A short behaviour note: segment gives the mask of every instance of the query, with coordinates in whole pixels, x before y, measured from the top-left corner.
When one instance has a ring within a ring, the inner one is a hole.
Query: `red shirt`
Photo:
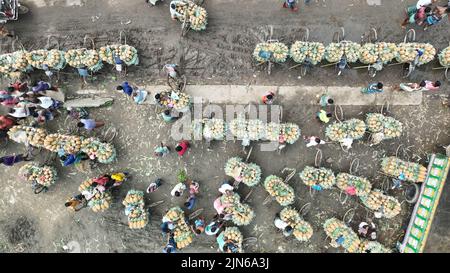
[[[177,152],[179,156],[183,156],[183,155],[186,151],[188,147],[189,143],[188,141],[184,140],[182,141],[177,145],[182,147],[182,150],[181,151],[177,151]]]
[[[27,83],[14,82],[16,83],[12,84],[11,85],[12,88],[13,86],[14,90],[19,91],[24,91],[23,88],[24,90],[27,86]]]
[[[1,130],[5,129],[9,129],[10,128],[14,125],[14,121],[11,119],[7,117],[2,115],[1,117],[0,115],[0,128]]]

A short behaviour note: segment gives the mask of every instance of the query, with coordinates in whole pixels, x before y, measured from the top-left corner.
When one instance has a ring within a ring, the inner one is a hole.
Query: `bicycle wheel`
[[[180,81],[178,83],[178,89],[180,92],[184,92],[184,91],[186,87],[187,81],[187,79],[185,75],[182,75]]]
[[[301,70],[301,75],[302,77],[306,76],[307,72],[308,72],[308,68],[307,65],[302,65],[301,68],[300,72]]]
[[[34,194],[38,194],[42,192],[46,193],[45,192],[49,189],[46,186],[40,185],[34,188]]]
[[[111,127],[108,128],[102,136],[102,138],[104,141],[109,143],[113,141],[117,135],[118,132],[117,131],[116,127],[111,126]]]
[[[450,71],[449,73],[450,68],[446,68],[444,74],[445,78],[449,81],[450,81]]]

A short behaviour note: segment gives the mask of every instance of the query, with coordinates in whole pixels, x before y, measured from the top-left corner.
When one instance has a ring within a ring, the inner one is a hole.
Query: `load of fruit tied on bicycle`
[[[191,104],[192,103],[191,98],[188,94],[178,91],[171,90],[167,90],[159,93],[159,97],[158,101],[159,105],[163,107],[172,108],[177,111],[180,112],[186,112],[190,110]]]
[[[92,72],[96,72],[103,68],[103,62],[115,65],[117,57],[127,65],[137,65],[139,62],[138,53],[135,47],[127,45],[107,45],[97,50],[84,48],[70,49],[66,51],[55,49],[42,49],[27,51],[22,49],[14,52],[0,55],[0,75],[11,78],[15,76],[14,72],[21,72],[26,73],[36,69],[45,70],[43,69],[62,70],[68,65],[74,68],[86,68]]]
[[[129,190],[122,204],[125,206],[125,213],[128,217],[128,225],[130,229],[142,229],[148,224],[149,218],[148,212],[145,208],[144,193],[141,191],[135,190],[131,189],[133,190]]]
[[[403,126],[401,122],[392,117],[389,117],[379,113],[368,113],[366,116],[366,122],[368,131],[372,134],[372,144],[379,144],[381,141],[399,137],[401,136],[403,130]]]
[[[343,40],[345,41],[335,42],[325,45],[319,42],[313,42],[297,41],[292,44],[290,49],[283,43],[276,41],[271,41],[258,43],[253,52],[254,59],[259,63],[264,63],[270,61],[276,63],[281,63],[286,62],[287,58],[291,57],[295,63],[304,63],[308,60],[313,66],[324,60],[330,63],[339,63],[344,56],[348,63],[357,63],[358,61],[364,64],[374,64],[380,62],[383,64],[387,64],[395,60],[399,63],[414,63],[419,51],[421,52],[417,65],[424,65],[434,60],[436,54],[436,50],[430,43],[421,43],[409,42],[396,44],[396,43],[383,42],[359,44],[351,41]],[[439,55],[443,67],[449,66],[450,60],[450,50],[446,47]]]
[[[332,124],[327,126],[325,132],[326,136],[332,141],[341,143],[345,145],[347,141],[352,142],[353,140],[357,140],[363,138],[366,130],[366,125],[363,120],[355,119],[351,119],[341,122],[335,122]]]
[[[188,220],[184,212],[180,207],[176,206],[169,209],[163,217],[162,222],[165,223],[172,223],[174,228],[173,230],[175,243],[177,249],[182,249],[188,247],[192,243],[194,238],[194,234],[188,223]]]
[[[268,42],[258,43],[255,48],[253,53],[253,57],[260,63],[272,62],[277,63],[284,63],[287,59],[289,55],[289,50],[288,46],[283,43],[279,42],[272,42]]]
[[[301,217],[299,212],[295,209],[291,207],[284,207],[279,214],[282,221],[286,223],[293,228],[293,234],[296,239],[301,242],[309,241],[313,234],[313,230],[312,226]]]
[[[269,175],[265,180],[263,184],[265,189],[269,194],[272,197],[282,206],[286,206],[290,205],[294,203],[295,195],[293,188],[289,185],[283,182],[283,181],[280,177],[273,175]]]
[[[31,145],[32,147],[43,148],[52,152],[57,152],[58,154],[69,155],[77,154],[81,152],[87,155],[92,160],[96,160],[101,163],[106,164],[113,162],[116,158],[116,151],[113,145],[109,143],[105,143],[96,138],[85,138],[81,136],[58,134],[60,133],[52,134],[48,134],[44,129],[40,129],[27,126],[18,125],[13,127],[7,132],[10,139],[16,142]]]
[[[427,168],[419,164],[412,162],[407,162],[393,156],[389,157],[382,158],[381,167],[381,171],[386,174],[393,177],[397,178],[402,175],[406,181],[417,183],[423,183],[427,176]]]
[[[55,168],[51,166],[40,166],[35,163],[28,163],[24,165],[19,169],[19,176],[27,181],[32,182],[32,188],[36,194],[42,191],[46,191],[49,187],[55,183],[57,179],[57,172]]]
[[[112,200],[111,191],[113,188],[121,186],[128,178],[128,173],[118,172],[110,175],[106,174],[99,177],[95,178],[88,179],[81,183],[78,189],[79,194],[66,201],[65,206],[76,211],[78,211],[86,207],[90,207],[94,212],[101,212],[106,210],[110,207]]]
[[[376,216],[381,218],[382,217],[389,219],[394,217],[398,215],[401,211],[401,205],[399,201],[395,197],[386,195],[379,190],[372,190],[365,196],[360,196],[361,202],[369,209],[377,214]]]
[[[255,213],[253,209],[247,204],[241,203],[241,196],[237,193],[234,192],[230,194],[223,194],[220,198],[221,204],[225,206],[224,213],[231,216],[231,220],[235,225],[240,226],[244,226],[250,224],[255,217]]]
[[[450,67],[450,46],[448,46],[440,52],[438,56],[440,65],[443,67],[448,68]]]
[[[238,157],[232,157],[226,162],[225,167],[225,174],[232,177],[237,181],[241,182],[250,187],[258,185],[261,179],[261,167],[253,163],[249,163],[243,162],[242,158]]]
[[[192,30],[198,31],[205,30],[207,25],[207,14],[206,9],[198,5],[191,1],[187,0],[180,0],[178,1],[171,1],[170,6],[170,11],[172,19],[176,19],[182,22],[186,20]]]
[[[201,138],[202,137],[208,140],[225,140],[228,135],[229,135],[238,140],[242,140],[244,146],[249,145],[249,140],[258,141],[266,141],[264,140],[285,144],[293,144],[300,138],[301,131],[297,124],[291,123],[278,123],[272,122],[266,123],[260,120],[247,120],[240,118],[232,120],[228,123],[222,119],[208,119],[206,118],[201,120],[197,119],[193,120],[191,128],[195,139]]]
[[[331,218],[326,220],[323,226],[325,232],[327,236],[332,239],[330,245],[335,248],[341,247],[345,249],[348,253],[391,253],[391,250],[384,246],[378,242],[374,241],[369,241],[364,239],[360,239],[356,233],[349,227],[343,222],[335,218]]]

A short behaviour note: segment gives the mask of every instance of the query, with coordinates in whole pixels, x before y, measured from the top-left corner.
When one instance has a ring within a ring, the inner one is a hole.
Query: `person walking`
[[[170,148],[162,143],[161,142],[160,146],[156,147],[154,151],[154,155],[157,157],[163,157],[169,154],[170,152]]]
[[[326,111],[322,109],[316,113],[316,117],[322,122],[325,123],[329,123],[330,119],[332,116],[331,112],[326,112]]]
[[[361,91],[361,92],[366,94],[379,93],[383,92],[383,88],[384,86],[382,82],[377,82],[379,83],[373,83],[369,84],[367,88],[363,88]]]
[[[203,217],[199,217],[194,221],[194,225],[191,225],[191,229],[197,236],[203,233],[205,229],[205,221]]]
[[[305,141],[307,141],[306,147],[310,147],[320,145],[326,144],[327,143],[319,138],[319,137],[312,136],[310,137],[305,137]]]
[[[325,107],[330,106],[334,104],[334,100],[327,94],[322,94],[324,95],[321,95],[319,99],[319,103],[321,107]]]
[[[80,120],[77,125],[79,128],[83,128],[83,126],[86,130],[91,131],[97,128],[101,127],[105,125],[105,123],[101,121],[96,121],[93,119],[80,119]]]
[[[162,184],[163,182],[163,180],[159,178],[157,179],[148,186],[146,192],[149,193],[155,192]]]
[[[115,90],[122,91],[128,96],[132,96],[133,92],[133,87],[127,82],[123,82],[122,85],[117,86]]]

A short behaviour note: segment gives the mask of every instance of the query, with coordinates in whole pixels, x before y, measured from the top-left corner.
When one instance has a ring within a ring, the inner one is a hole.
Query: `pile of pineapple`
[[[110,193],[109,192],[105,192],[101,193],[97,191],[94,192],[95,188],[95,187],[91,185],[93,184],[95,179],[91,178],[93,179],[88,179],[81,183],[78,189],[78,190],[81,194],[83,191],[87,191],[95,195],[88,202],[88,206],[95,212],[101,212],[107,210],[111,205],[112,201],[112,197]]]
[[[285,207],[280,213],[280,219],[287,223],[294,229],[293,234],[295,238],[299,241],[303,242],[307,241],[312,237],[313,233],[313,229],[311,225],[307,222],[303,220],[298,211],[290,207]]]
[[[263,121],[256,119],[249,119],[247,125],[247,134],[249,139],[253,141],[264,139],[266,127]]]
[[[324,189],[329,189],[333,187],[336,183],[336,178],[332,170],[321,167],[322,168],[316,168],[308,166],[306,166],[302,172],[299,175],[304,184],[305,184],[310,187],[317,185],[321,186]]]
[[[114,45],[109,45],[100,47],[98,51],[100,59],[105,62],[114,65],[115,61],[114,57],[117,56],[127,65],[137,65],[139,62],[138,53],[136,48],[128,45],[112,44]]]
[[[280,123],[270,122],[266,124],[265,137],[267,140],[272,141],[278,142],[279,141],[279,137],[281,133],[281,125]]]
[[[390,139],[398,137],[402,134],[402,123],[394,118],[385,116],[379,113],[368,113],[366,119],[367,128],[369,132],[374,134],[377,133],[383,133],[383,139]]]
[[[19,143],[22,143],[27,142],[31,145],[35,147],[44,147],[45,145],[45,140],[47,137],[47,133],[44,129],[31,127],[29,126],[16,125],[9,129],[7,133],[10,139]]]
[[[361,241],[355,232],[343,222],[335,218],[331,218],[326,220],[323,226],[325,231],[326,235],[332,239],[331,245],[334,247],[339,247],[335,241],[342,235],[344,239],[342,246],[347,252],[352,253],[358,253],[360,247]]]
[[[244,116],[243,115],[239,115],[236,119],[231,120],[229,123],[229,130],[232,135],[238,140],[248,139],[249,137],[248,131],[247,126],[248,128],[248,123]]]
[[[351,119],[343,122],[336,122],[326,127],[326,135],[331,141],[342,142],[346,138],[350,138],[355,140],[360,139],[364,136],[366,130],[366,126],[363,120],[355,119]]]
[[[363,177],[360,177],[356,176],[346,173],[339,173],[336,177],[336,186],[343,191],[347,191],[350,187],[355,189],[355,195],[359,197],[368,195],[372,188],[372,186],[369,180]]]
[[[6,53],[8,54],[1,54],[0,57],[0,73],[4,74],[8,74],[13,71],[13,58],[11,53]]]
[[[197,5],[191,1],[172,1],[172,3],[175,3],[175,11],[181,15],[178,19],[184,22],[185,15],[187,12],[188,19],[190,24],[190,28],[196,31],[206,30],[207,20],[207,14],[206,9]]]
[[[99,54],[96,50],[83,48],[77,49],[70,49],[65,53],[65,57],[67,64],[75,68],[81,68],[86,67],[90,70],[95,72],[101,69],[103,65],[102,61],[99,56]]]
[[[28,59],[28,52],[23,50],[18,50],[20,51],[13,52],[11,56],[12,56],[12,62],[13,60],[12,67],[12,68],[18,71],[26,72],[32,68],[30,66],[31,64]],[[37,67],[40,68],[42,67]]]
[[[188,110],[191,104],[191,98],[188,94],[177,91],[167,90],[160,93],[161,97],[161,104],[166,107],[171,108],[173,108],[178,111],[181,112]],[[174,97],[173,95],[171,94],[176,95],[177,99],[171,98]]]
[[[236,227],[226,227],[224,231],[224,240],[226,241],[230,240],[234,242],[237,245],[238,249],[238,253],[242,253],[243,251],[242,245],[243,241],[243,236],[239,229]]]
[[[181,208],[177,206],[178,207],[173,207],[168,210],[163,219],[166,219],[174,224],[175,228],[174,229],[174,239],[177,245],[177,249],[182,249],[188,246],[193,242],[194,234],[191,230],[189,226],[185,221],[185,217],[184,212]]]
[[[265,179],[264,183],[264,187],[266,190],[270,195],[270,196],[275,197],[275,200],[282,206],[286,206],[291,205],[294,201],[295,196],[293,188],[285,183],[284,183],[282,179],[274,175],[270,175]]]
[[[325,53],[325,47],[322,43],[316,42],[310,42],[296,41],[291,47],[290,51],[290,55],[294,62],[298,63],[302,63],[308,58],[310,59],[312,64],[315,65],[322,61]]]
[[[112,144],[108,143],[104,143],[99,140],[100,139],[94,138],[87,138],[82,141],[81,147],[81,151],[85,153],[92,159],[96,159],[101,163],[108,164],[112,162],[116,159],[117,156],[115,147]]]
[[[418,66],[431,62],[434,58],[436,54],[436,50],[431,44],[427,43],[400,43],[398,46],[399,53],[396,59],[400,63],[410,63],[414,61],[418,53],[417,53],[416,49],[420,49],[424,50],[424,54],[419,58]]]
[[[43,64],[44,64],[48,54],[48,51],[46,50],[40,49],[38,50],[34,50],[26,53],[26,59],[29,64],[33,67],[38,69],[42,69]]]
[[[221,203],[230,205],[223,210],[227,214],[231,214],[232,216],[231,221],[236,225],[241,226],[250,224],[253,219],[255,215],[254,211],[248,204],[244,204],[240,202],[240,196],[236,192],[231,195],[221,195]]]
[[[266,43],[268,42],[264,42],[262,43],[258,43],[255,48],[253,54],[253,58],[254,56],[255,60],[261,63],[265,62],[270,61],[277,63],[282,63],[286,61],[289,54],[289,49],[284,43],[278,42],[274,42]],[[271,53],[270,54],[270,59],[267,59],[260,55],[262,51]]]
[[[300,135],[300,130],[297,124],[291,123],[282,123],[280,127],[280,132],[279,139],[283,139],[289,144],[293,144],[299,139]]]
[[[46,58],[44,62],[48,67],[53,69],[60,70],[64,68],[66,64],[65,56],[65,52],[60,50],[54,49],[47,51],[47,55]]]
[[[441,66],[446,67],[450,67],[450,46],[448,46],[439,53],[438,58],[439,56],[439,61],[441,65]]]
[[[51,166],[39,166],[35,163],[28,163],[24,165],[19,169],[19,175],[24,178],[28,181],[33,182],[31,181],[35,181],[39,184],[48,187],[55,183],[57,178],[57,172],[55,168]]]
[[[122,203],[126,207],[125,209],[126,213],[129,210],[128,219],[129,228],[134,229],[139,229],[143,228],[147,225],[149,220],[148,217],[148,213],[145,208],[144,195],[143,191],[134,190],[129,190],[125,198]]]
[[[339,62],[341,58],[345,55],[348,62],[352,63],[357,62],[359,58],[359,54],[361,47],[362,46],[357,43],[356,43],[349,41],[343,41],[339,43],[331,43],[325,48],[325,52],[324,56],[327,61],[331,63]]]
[[[360,198],[362,202],[366,207],[375,212],[381,212],[382,216],[389,219],[394,217],[398,215],[401,211],[401,206],[399,201],[395,197],[385,195],[381,191],[377,190],[373,190],[366,196],[361,196]]]
[[[227,127],[226,122],[222,119],[218,119],[215,118],[211,119],[206,119],[204,120],[203,131],[203,135],[205,139],[224,140],[227,132]]]
[[[396,157],[390,156],[392,157],[386,157],[382,159],[381,166],[381,170],[385,173],[391,176],[398,177],[402,173],[404,174],[407,180],[412,182],[421,183],[425,181],[427,174],[427,168],[419,164],[412,162],[407,162],[400,159]]]
[[[232,176],[233,178],[237,180],[241,177],[243,183],[250,187],[255,186],[260,182],[261,178],[261,168],[257,165],[253,163],[246,163],[241,160],[243,159],[238,157],[234,157],[229,159],[225,165],[225,171],[226,175]],[[236,178],[237,172],[238,170],[239,174]]]
[[[398,56],[398,48],[396,44],[392,43],[381,42],[379,43],[368,43],[361,46],[360,53],[360,62],[366,64],[373,64],[380,60],[385,64],[390,62]]]

